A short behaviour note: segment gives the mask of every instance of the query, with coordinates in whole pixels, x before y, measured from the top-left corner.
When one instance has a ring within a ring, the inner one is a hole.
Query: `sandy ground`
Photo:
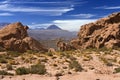
[[[92,73],[88,72],[83,72],[78,74],[72,75],[66,75],[61,77],[60,80],[120,80],[120,74],[113,75],[99,74]]]
[[[82,72],[74,74],[73,74],[61,76],[58,78],[57,78],[53,76],[54,77],[47,76],[33,75],[29,75],[15,76],[10,77],[12,76],[5,76],[3,77],[5,78],[1,79],[0,80],[120,80],[120,74],[113,74],[109,75],[105,74],[97,74],[90,72]]]
[[[75,55],[70,54],[79,62],[84,70],[81,72],[77,72],[73,70],[75,69],[70,69],[69,66],[68,62],[69,60],[72,61],[71,59],[66,57],[67,56],[62,57],[57,55],[51,56],[47,56],[42,54],[40,55],[30,54],[26,54],[25,53],[24,58],[29,60],[30,62],[28,63],[21,59],[22,55],[16,58],[14,58],[14,61],[16,61],[20,63],[17,65],[15,65],[15,67],[26,66],[30,65],[31,62],[35,64],[35,62],[40,60],[41,61],[45,64],[48,74],[42,75],[31,74],[25,75],[5,76],[0,75],[0,80],[120,80],[120,73],[114,74],[113,73],[115,68],[119,68],[120,66],[119,62],[120,60],[120,51],[118,52],[112,51],[114,52],[109,53],[110,54],[105,54],[105,52],[100,53],[102,54],[91,52],[93,53],[85,53],[79,56],[77,56],[78,54],[82,54],[80,52],[76,53],[78,52],[74,53],[77,54]],[[107,66],[104,61],[104,59],[108,61],[109,61],[114,65],[112,66]],[[56,74],[59,73],[63,74],[63,76],[56,77],[55,74]],[[90,60],[86,60],[84,59],[89,58],[90,56]],[[64,66],[68,68],[65,69],[63,68]],[[54,64],[57,64],[57,66],[54,66]],[[4,67],[4,63],[2,66]],[[67,72],[71,72],[71,74],[69,73]],[[2,53],[0,53],[0,54],[4,54]],[[47,61],[44,60],[48,59],[47,60]],[[114,62],[111,62],[112,60]],[[65,70],[64,71],[64,72],[61,71]],[[6,71],[6,66],[5,69]],[[31,59],[32,57],[32,61]],[[101,59],[102,57],[103,59]],[[16,70],[15,68],[14,70]],[[114,53],[114,56],[113,54]]]

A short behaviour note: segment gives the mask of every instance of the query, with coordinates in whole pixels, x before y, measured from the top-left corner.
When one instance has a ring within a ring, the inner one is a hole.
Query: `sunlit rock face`
[[[16,51],[20,52],[24,52],[28,50],[43,51],[47,50],[44,48],[43,47],[39,42],[32,38],[28,36],[27,32],[28,26],[24,26],[22,23],[18,22],[15,23],[11,24],[10,24],[1,29],[0,30],[0,47],[1,47],[6,50]]]
[[[81,26],[81,28],[78,34],[78,39],[71,41],[71,42],[75,47],[80,48],[85,48],[83,49],[90,48],[97,48],[108,47],[106,48],[120,47],[120,12],[118,13],[114,13],[110,15],[107,17],[100,19],[97,21],[93,23],[91,23]]]

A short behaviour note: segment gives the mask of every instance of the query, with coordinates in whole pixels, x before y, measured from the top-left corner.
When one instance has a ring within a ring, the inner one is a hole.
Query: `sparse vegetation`
[[[16,69],[16,74],[19,75],[29,74],[30,72],[29,68],[21,67]]]
[[[46,73],[45,65],[41,64],[35,64],[37,65],[32,65],[30,69],[30,73],[34,74],[38,74],[42,75]]]
[[[120,67],[113,69],[116,71],[113,73],[120,73]]]
[[[7,70],[13,70],[13,69],[12,65],[8,64],[6,66]]]
[[[94,52],[92,51],[97,52],[99,53],[100,51],[105,52],[107,53],[105,54],[109,54],[113,49],[111,48],[107,49],[109,48],[103,47],[98,49],[96,48],[90,48],[82,50],[82,52]]]
[[[31,54],[38,53],[37,51],[29,50],[28,50],[25,52]]]
[[[69,66],[71,69],[75,69],[75,71],[82,71],[83,69],[81,65],[75,60],[72,60],[69,65]]]
[[[23,54],[16,51],[9,51],[8,50],[7,55],[13,57],[17,57],[21,55],[21,54]]]
[[[0,63],[8,63],[8,61],[4,58],[0,58]]]
[[[0,70],[0,75],[14,75],[12,73],[8,73],[8,72],[4,70]]]
[[[109,60],[103,57],[99,58],[102,60],[105,65],[109,66],[113,66],[112,62],[115,60]]]
[[[0,52],[4,51],[4,50],[1,46],[0,48]]]
[[[42,75],[46,73],[45,65],[39,64],[35,64],[37,65],[33,65],[29,68],[21,67],[16,69],[16,74],[19,75],[30,74],[28,73],[34,74],[38,74]]]
[[[46,55],[50,56],[54,56],[53,55],[51,52],[47,52]]]
[[[99,61],[104,63],[106,67],[114,66],[114,64],[119,64],[119,55],[117,53],[114,55],[111,54],[113,51],[109,53],[106,53],[106,51],[102,52],[101,50],[100,52],[97,50],[92,52],[92,48],[91,51],[91,53],[88,49],[87,51],[83,50],[70,51],[66,51],[60,52],[62,51],[56,51],[56,53],[49,53],[47,52],[43,54],[44,53],[33,53],[32,51],[28,52],[30,51],[20,54],[22,53],[18,53],[14,52],[12,53],[2,54],[0,55],[1,69],[10,71],[15,71],[17,75],[34,74],[36,74],[43,75],[47,73],[48,66],[53,68],[56,70],[54,71],[58,71],[56,75],[48,71],[48,75],[49,74],[57,76],[60,76],[64,74],[68,74],[69,71],[71,74],[75,72],[87,71],[92,70],[96,70],[96,67],[93,65],[87,66],[87,62],[94,60],[94,57],[96,57],[95,59],[101,60]],[[29,64],[32,66],[22,67],[16,67],[22,64],[24,65],[25,62],[25,64]],[[86,63],[82,66],[80,65],[81,61],[85,62]],[[114,73],[116,73],[120,72],[118,67],[118,69],[117,70],[116,68]],[[63,70],[63,72],[59,72],[62,70]],[[84,67],[88,67],[87,69]],[[80,62],[80,63],[78,62],[79,60]],[[4,74],[6,74],[5,71]],[[110,58],[109,56],[110,54]],[[117,59],[116,57],[117,55]],[[47,66],[45,66],[46,64]],[[56,62],[53,62],[54,61]]]

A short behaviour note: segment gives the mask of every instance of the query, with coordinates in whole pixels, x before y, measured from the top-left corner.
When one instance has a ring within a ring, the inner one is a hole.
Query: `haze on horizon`
[[[50,25],[54,24],[65,30],[73,31],[77,31],[79,30],[81,25],[88,23],[93,22],[100,18],[104,17],[114,12],[119,12],[120,10],[120,4],[119,6],[120,1],[118,0],[107,0],[103,1],[101,0],[97,1],[93,0],[51,0],[53,1],[47,0],[18,0],[20,1],[14,0],[0,0],[0,22],[9,22],[11,23],[19,21],[26,25],[27,25],[31,28],[45,28],[49,26]]]

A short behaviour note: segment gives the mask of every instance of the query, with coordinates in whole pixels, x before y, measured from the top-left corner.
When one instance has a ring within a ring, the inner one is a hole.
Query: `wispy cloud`
[[[0,13],[0,16],[13,16],[13,14],[9,13]]]
[[[28,7],[30,8],[26,7],[16,7],[11,5],[5,4],[7,5],[0,5],[0,10],[4,11],[17,12],[55,12],[53,11],[60,12],[66,12],[74,9],[72,8],[66,8],[64,7],[63,9],[63,7],[49,8],[50,9],[44,8],[39,8],[35,7],[37,8],[33,7]]]
[[[4,1],[0,1],[0,4],[12,4],[10,3],[18,4],[22,3],[26,4],[24,3],[30,4],[28,3],[33,4],[31,3],[36,4],[57,4],[61,5],[66,4],[72,4],[70,5],[75,4],[83,4],[87,2],[85,1],[80,0],[82,1],[74,1],[76,0],[72,1],[67,0],[63,1],[42,1],[28,0],[6,0]]]
[[[26,6],[22,6],[7,4],[10,3],[9,0],[5,0],[7,1],[1,2],[5,4],[1,4],[0,7],[0,11],[14,12],[21,12],[32,13],[36,13],[41,15],[54,16],[59,16],[70,11],[74,10],[74,6],[72,5],[64,7],[59,6],[57,7],[41,7],[43,8],[39,7],[35,7],[31,6],[31,7]],[[53,2],[56,3],[58,2]]]
[[[39,28],[46,28],[51,25],[53,24],[51,23],[41,23],[43,24],[37,23],[33,23],[35,24],[31,24],[27,25],[32,29]]]
[[[93,9],[120,9],[120,6],[102,6],[100,7],[96,7]]]
[[[79,18],[91,18],[97,15],[91,14],[76,14],[74,15],[69,15],[71,16]]]
[[[6,4],[12,1],[10,0],[3,0],[5,1],[0,1],[0,4]]]
[[[70,4],[72,3],[67,1],[65,2],[24,2],[26,1],[22,2],[15,2],[3,1],[5,2],[1,2],[1,4],[6,4],[17,3],[15,4],[20,3],[18,4],[23,3],[25,3],[30,4],[28,3],[33,4],[31,3],[36,4],[56,4],[54,3],[58,4],[62,3],[63,4]],[[72,4],[76,4],[78,3],[74,3]]]

